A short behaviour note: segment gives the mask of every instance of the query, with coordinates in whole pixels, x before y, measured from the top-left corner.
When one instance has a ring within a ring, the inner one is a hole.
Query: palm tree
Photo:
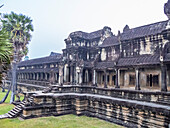
[[[9,69],[12,57],[12,52],[13,54],[12,49],[13,49],[12,47],[12,43],[9,42],[9,37],[2,29],[0,32],[0,84],[2,89],[4,90],[4,88],[2,82],[2,81],[6,75],[7,74],[7,70]],[[4,97],[0,102],[1,103],[3,103],[6,99],[9,93],[11,87],[9,87],[8,91]]]
[[[12,78],[11,83],[12,81],[12,86],[11,103],[14,101],[14,96],[17,89],[16,82],[16,75],[17,63],[21,61],[22,57],[25,55],[27,55],[28,51],[27,45],[29,42],[31,38],[31,31],[33,31],[33,29],[32,20],[28,17],[22,14],[19,14],[19,15],[13,12],[10,13],[12,14],[4,14],[3,19],[4,20],[1,20],[3,24],[3,30],[5,30],[10,36],[11,44],[12,42],[14,50],[13,54],[12,71]]]
[[[3,76],[3,75],[7,70],[10,64],[12,56],[12,43],[9,42],[9,38],[7,34],[2,30],[0,32],[0,83],[2,82]]]

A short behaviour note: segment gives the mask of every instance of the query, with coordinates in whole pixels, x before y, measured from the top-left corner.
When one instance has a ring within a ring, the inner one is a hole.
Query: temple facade
[[[150,24],[134,28],[130,28],[127,24],[124,28],[122,33],[119,31],[117,35],[113,34],[110,27],[105,26],[104,28],[94,32],[88,33],[80,31],[73,32],[69,34],[68,38],[65,39],[66,48],[62,50],[62,54],[57,53],[53,53],[49,56],[41,58],[23,61],[18,64],[17,75],[17,81],[21,83],[29,83],[29,84],[46,86],[59,84],[60,85],[82,85],[96,86],[106,88],[124,88],[140,90],[143,89],[147,89],[151,90],[155,89],[163,91],[168,91],[170,84],[170,15],[170,0],[164,5],[164,13],[168,16],[168,20]]]

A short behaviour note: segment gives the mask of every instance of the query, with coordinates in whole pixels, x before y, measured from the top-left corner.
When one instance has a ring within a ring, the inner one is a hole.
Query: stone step
[[[15,109],[12,110],[10,111],[16,114],[20,112],[19,110],[13,110]]]
[[[14,117],[12,115],[7,113],[7,116],[10,118]]]
[[[20,105],[25,105],[25,103],[20,103]]]
[[[14,110],[19,111],[23,110],[20,108],[16,108],[15,106]]]
[[[21,107],[24,107],[24,105],[21,105]]]
[[[8,115],[6,114],[2,114],[4,115],[0,115],[0,119],[8,118]]]
[[[7,113],[13,117],[15,116],[15,113],[14,113],[10,111]]]
[[[13,109],[9,111],[15,114],[18,112]]]
[[[17,109],[21,109],[23,107],[19,106],[14,107]]]

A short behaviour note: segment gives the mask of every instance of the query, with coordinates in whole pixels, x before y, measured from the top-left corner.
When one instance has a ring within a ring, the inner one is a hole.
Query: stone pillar
[[[87,81],[86,81],[88,85],[89,81],[89,72],[87,68],[86,72],[87,70]]]
[[[54,71],[50,72],[50,84],[54,84],[54,80],[55,82],[54,77],[54,72],[52,72]]]
[[[47,73],[45,73],[45,79],[47,82]]]
[[[78,73],[76,69],[76,79],[75,84],[77,85],[79,82],[79,77],[78,79],[79,75],[79,71]]]
[[[135,90],[142,90],[140,88],[139,77],[140,73],[139,75],[139,69],[137,67],[135,70],[136,79],[136,83]]]
[[[70,66],[70,77],[69,75],[70,79],[70,84],[74,83],[73,82],[73,68],[74,67]]]
[[[75,69],[75,83],[77,86],[78,82],[78,75],[77,66]]]
[[[70,76],[71,76],[70,81],[71,84],[74,84],[74,66],[73,66],[71,67],[70,68],[71,71]]]
[[[95,81],[95,86],[97,86],[98,82],[98,74],[96,70],[95,71],[95,78],[96,76]]]
[[[67,71],[68,73],[67,69],[67,65],[65,65],[64,68],[64,82],[67,82]]]
[[[104,71],[105,77],[104,89],[105,88],[107,88],[107,70]]]
[[[83,80],[82,81],[83,77],[83,69],[80,69],[79,78],[79,84],[82,84]]]
[[[96,77],[95,79],[96,72],[94,68],[93,70],[93,85],[97,84],[96,83]]]
[[[33,74],[31,72],[30,76],[31,74],[31,80],[33,80]]]
[[[161,85],[161,91],[167,91],[167,70],[166,65],[162,64],[161,65],[161,80],[162,78]]]
[[[116,84],[115,88],[120,88],[120,69],[116,69]]]
[[[44,81],[43,78],[43,73],[41,73],[41,80]]]
[[[59,74],[58,84],[61,86],[63,86],[63,83],[64,79],[63,81],[64,77],[64,73],[63,75],[64,71],[63,73],[64,69],[63,66],[60,65],[59,68],[59,72],[58,76]]]

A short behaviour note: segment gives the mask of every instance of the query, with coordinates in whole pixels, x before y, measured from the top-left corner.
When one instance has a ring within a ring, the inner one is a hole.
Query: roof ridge
[[[166,22],[168,22],[168,20],[163,20],[165,21],[161,21],[153,23],[140,26],[132,28],[131,28],[128,30],[126,31],[130,31],[131,30],[140,28],[149,26],[161,23]]]

